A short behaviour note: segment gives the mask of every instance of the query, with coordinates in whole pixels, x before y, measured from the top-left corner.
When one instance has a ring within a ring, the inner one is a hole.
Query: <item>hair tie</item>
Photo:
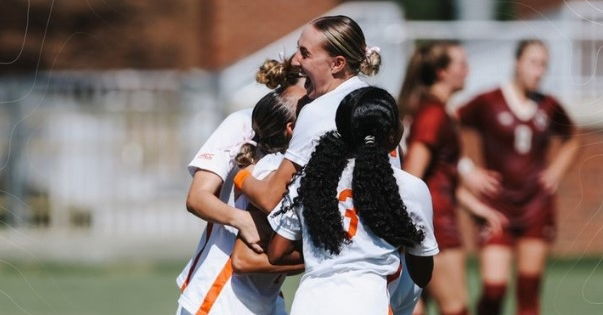
[[[242,143],[245,144],[249,144],[255,147],[257,147],[257,142],[253,140],[249,139],[247,139]]]
[[[367,145],[370,145],[375,144],[375,137],[371,135],[367,135],[364,139],[364,143]]]
[[[370,56],[373,52],[380,53],[380,48],[378,46],[374,46],[370,47],[368,45],[365,49],[365,54],[366,58],[370,57]]]

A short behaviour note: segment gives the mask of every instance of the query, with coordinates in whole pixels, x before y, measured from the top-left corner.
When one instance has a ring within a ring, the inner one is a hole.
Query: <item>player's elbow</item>
[[[196,215],[197,215],[196,206],[195,208],[196,201],[193,196],[190,195],[192,194],[189,194],[186,199],[186,210],[190,213]]]
[[[269,263],[273,265],[281,265],[283,264],[283,260],[282,262],[284,256],[283,254],[273,250],[269,250],[267,253]]]
[[[250,273],[255,271],[254,266],[255,265],[251,263],[244,257],[241,256],[243,255],[238,255],[233,253],[231,260],[233,271],[240,274]]]

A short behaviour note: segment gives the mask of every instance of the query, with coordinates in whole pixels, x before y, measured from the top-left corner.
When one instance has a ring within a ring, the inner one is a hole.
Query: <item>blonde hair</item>
[[[367,51],[367,47],[364,35],[359,25],[352,19],[346,16],[327,16],[318,18],[310,23],[325,36],[326,40],[323,47],[331,56],[342,56],[346,59],[349,69],[355,74],[362,73],[369,76],[377,74],[379,70],[381,62],[381,57],[378,51],[374,50]]]
[[[292,56],[284,61],[279,61],[272,59],[267,59],[259,68],[256,74],[256,80],[258,83],[266,85],[270,89],[277,89],[283,90],[292,85],[296,84],[300,77],[300,68],[291,64],[293,56]]]

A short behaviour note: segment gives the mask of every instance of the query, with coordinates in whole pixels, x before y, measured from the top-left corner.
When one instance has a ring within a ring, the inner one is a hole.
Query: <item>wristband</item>
[[[242,169],[236,174],[233,180],[234,184],[234,185],[238,190],[242,190],[242,189],[244,182],[251,174],[247,169]]]
[[[466,157],[462,157],[459,161],[457,165],[457,169],[458,171],[461,175],[465,175],[471,172],[472,172],[475,167],[474,163],[473,162],[470,158]]]

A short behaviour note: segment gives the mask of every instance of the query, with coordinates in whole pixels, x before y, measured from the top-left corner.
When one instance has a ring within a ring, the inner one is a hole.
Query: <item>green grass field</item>
[[[7,315],[28,314],[32,315],[133,314],[173,314],[176,307],[177,293],[175,278],[185,262],[171,263],[131,264],[102,266],[74,265],[8,263],[0,260],[0,314]],[[543,314],[568,314],[572,315],[603,314],[603,266],[600,259],[591,259],[577,260],[555,260],[550,262],[544,288],[543,307]],[[479,282],[476,273],[475,263],[470,263],[470,274],[471,294],[474,301],[478,293]],[[298,278],[287,279],[284,291],[289,303],[296,287]],[[512,314],[513,299],[508,300],[505,314]]]

